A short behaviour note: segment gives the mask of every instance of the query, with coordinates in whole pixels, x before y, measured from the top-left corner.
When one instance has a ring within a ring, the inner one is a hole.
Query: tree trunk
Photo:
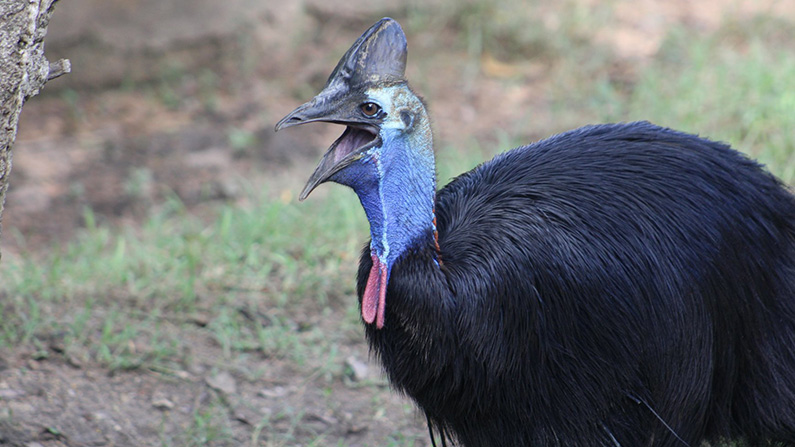
[[[11,167],[11,149],[15,140],[19,115],[26,100],[37,94],[47,81],[70,71],[69,61],[64,59],[51,64],[44,58],[44,39],[50,18],[57,0],[0,0],[0,226],[2,222],[2,215]]]

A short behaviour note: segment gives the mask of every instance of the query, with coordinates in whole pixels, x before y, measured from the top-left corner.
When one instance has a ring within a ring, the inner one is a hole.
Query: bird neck
[[[374,323],[379,330],[384,324],[386,290],[393,264],[407,251],[414,246],[427,246],[428,242],[436,239],[435,214],[434,210],[436,185],[432,135],[429,118],[420,100],[414,96],[415,101],[410,101],[411,108],[395,109],[393,120],[384,123],[379,130],[380,145],[372,148],[353,164],[335,174],[331,179],[354,189],[364,209],[370,224],[371,235],[370,252],[373,263],[362,300],[362,315],[365,322]],[[439,264],[438,249],[435,260]]]
[[[435,215],[434,208],[436,187],[435,166],[432,137],[428,117],[424,113],[416,118],[411,130],[407,132],[402,129],[382,129],[381,136],[383,143],[381,149],[374,152],[373,163],[377,171],[377,187],[356,191],[365,210],[371,228],[371,254],[387,267],[387,276],[395,261],[413,244],[423,241],[426,237],[435,237]]]

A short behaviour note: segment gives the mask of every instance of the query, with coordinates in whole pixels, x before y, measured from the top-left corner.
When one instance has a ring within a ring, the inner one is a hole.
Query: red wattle
[[[361,305],[362,319],[369,324],[374,323],[377,310],[377,298],[379,294],[380,285],[379,276],[379,266],[380,262],[376,256],[372,256],[372,266],[368,278]]]
[[[385,306],[385,298],[387,286],[387,273],[386,264],[385,266],[375,254],[371,255],[373,264],[370,271],[362,300],[361,309],[363,319],[366,323],[371,324],[375,322],[378,329],[382,328],[384,324]]]
[[[380,283],[378,301],[377,311],[376,326],[379,329],[383,328],[384,324],[385,316],[385,298],[387,287],[387,270],[385,265],[381,264],[380,275]]]

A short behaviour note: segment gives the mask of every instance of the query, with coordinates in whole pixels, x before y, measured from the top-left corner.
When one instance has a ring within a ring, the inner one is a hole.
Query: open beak
[[[296,109],[276,124],[275,131],[292,126],[313,122],[327,122],[346,125],[346,129],[340,137],[332,144],[323,157],[300,194],[299,200],[303,201],[318,185],[327,181],[335,174],[361,158],[370,148],[380,145],[380,139],[377,127],[358,118],[352,118],[350,113],[343,112],[346,107],[338,101],[330,100],[322,93]]]

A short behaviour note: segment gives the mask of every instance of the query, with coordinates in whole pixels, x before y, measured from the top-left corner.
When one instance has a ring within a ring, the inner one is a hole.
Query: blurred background
[[[795,178],[795,0],[564,0],[556,2],[505,0],[340,1],[204,0],[70,0],[57,3],[46,41],[48,59],[71,58],[73,73],[53,81],[25,105],[20,122],[3,224],[0,302],[0,444],[27,446],[95,445],[429,446],[424,423],[409,401],[392,393],[367,353],[354,293],[357,258],[369,230],[355,195],[339,186],[323,186],[301,205],[295,198],[323,152],[343,129],[320,123],[273,134],[274,122],[319,91],[341,55],[375,20],[388,15],[400,21],[409,40],[408,79],[428,103],[434,126],[440,184],[500,152],[584,124],[642,119],[725,142],[760,160],[788,184]]]

